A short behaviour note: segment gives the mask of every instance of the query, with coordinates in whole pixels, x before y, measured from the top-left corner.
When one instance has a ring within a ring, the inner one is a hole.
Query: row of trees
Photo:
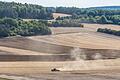
[[[66,20],[61,20],[53,21],[48,23],[48,26],[55,27],[85,27],[77,20],[72,20],[68,19]]]
[[[118,36],[120,36],[120,31],[110,29],[104,28],[106,29],[99,28],[98,27],[97,32],[100,32],[110,34]]]
[[[51,31],[43,22],[39,21],[24,21],[20,19],[18,20],[19,19],[6,18],[2,18],[4,19],[0,19],[0,37],[17,36],[16,35],[26,36],[39,35],[47,35],[51,34]]]

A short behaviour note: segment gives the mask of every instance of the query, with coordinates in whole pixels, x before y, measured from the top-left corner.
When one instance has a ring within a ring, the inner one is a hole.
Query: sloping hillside
[[[0,64],[0,73],[15,74],[22,75],[26,74],[27,75],[34,75],[38,74],[39,78],[41,75],[39,74],[43,74],[44,76],[49,73],[50,75],[53,74],[56,76],[57,74],[51,72],[51,69],[56,68],[60,69],[63,73],[61,72],[62,76],[64,74],[64,71],[71,71],[66,75],[70,75],[73,71],[73,73],[83,73],[100,72],[104,71],[102,72],[108,73],[105,71],[112,72],[119,72],[120,70],[120,64],[119,66],[120,60],[120,37],[96,32],[96,29],[100,27],[104,28],[107,27],[107,28],[120,29],[120,27],[115,25],[109,25],[91,24],[84,24],[85,27],[83,28],[51,28],[51,30],[55,33],[52,35],[42,36],[38,36],[24,37],[26,38],[20,37],[6,38],[0,39],[0,62],[1,60]],[[88,60],[76,61],[75,60],[77,59],[71,59],[71,57],[73,53],[70,51],[77,47],[78,49],[78,47],[84,50],[85,54],[87,54]],[[93,56],[93,55],[97,53],[99,53],[103,57],[102,60],[90,60]],[[104,61],[103,59],[104,57],[105,59]],[[42,73],[47,73],[45,74]]]
[[[120,27],[115,25],[108,25],[92,24],[84,24],[85,28],[75,28],[77,29],[73,28],[50,28],[54,31],[53,32],[57,34],[60,30],[61,31],[60,34],[56,35],[48,36],[39,37],[41,36],[31,37],[31,39],[39,41],[44,41],[48,43],[61,45],[75,47],[85,48],[96,49],[115,49],[120,50],[120,37],[115,36],[102,33],[100,33],[96,32],[97,28],[101,27],[102,28],[110,28],[120,30]],[[73,31],[73,33],[70,33],[70,31]],[[75,32],[76,30],[76,34]],[[62,33],[63,31],[63,35]]]

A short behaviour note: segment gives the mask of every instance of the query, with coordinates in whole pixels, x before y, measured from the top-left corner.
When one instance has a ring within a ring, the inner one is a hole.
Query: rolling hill
[[[107,10],[105,9],[110,10],[120,10],[120,6],[102,6],[98,7],[90,7],[93,8],[100,9],[104,9]]]

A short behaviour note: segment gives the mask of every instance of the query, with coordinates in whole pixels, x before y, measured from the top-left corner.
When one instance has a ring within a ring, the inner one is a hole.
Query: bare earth
[[[114,25],[109,25],[91,24],[84,24],[85,28],[59,28],[51,28],[53,35],[45,36],[35,36],[23,38],[12,38],[0,39],[0,55],[11,55],[24,56],[28,55],[35,56],[43,56],[64,55],[69,54],[68,51],[75,47],[77,47],[85,49],[112,50],[120,50],[120,37],[112,35],[102,33],[98,33],[96,32],[97,28],[101,27],[102,28],[109,28],[113,29],[120,30],[120,26]],[[0,77],[7,77],[11,79],[20,80],[120,80],[120,60],[119,58],[117,59],[97,60],[76,61],[39,61],[11,61],[13,62],[7,61],[6,62],[2,61],[0,63]],[[52,67],[53,68],[57,68],[61,70],[61,72],[51,72]],[[8,76],[3,76],[3,75],[7,75]]]
[[[52,29],[54,34],[58,34],[60,35],[45,36],[41,37],[41,36],[30,37],[31,39],[39,41],[44,41],[48,43],[63,45],[75,47],[85,48],[96,49],[115,49],[120,50],[120,37],[119,37],[112,35],[101,33],[96,32],[96,29],[100,27],[103,28],[111,28],[115,29],[120,30],[120,26],[107,25],[91,24],[84,24],[85,26],[85,28],[50,28]]]

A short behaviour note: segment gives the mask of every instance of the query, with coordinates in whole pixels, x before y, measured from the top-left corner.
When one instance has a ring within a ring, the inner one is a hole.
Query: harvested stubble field
[[[120,80],[119,74],[120,74],[120,46],[120,37],[112,35],[102,33],[98,33],[97,34],[96,29],[100,27],[105,28],[110,28],[120,30],[120,26],[114,25],[110,25],[90,24],[84,24],[85,28],[62,28],[64,27],[56,28],[51,28],[53,35],[45,36],[40,36],[24,37],[26,38],[21,37],[7,38],[0,39],[0,54],[1,56],[5,56],[8,60],[1,60],[0,65],[0,72],[1,74],[12,75],[23,76],[32,78],[32,80],[83,80],[89,80],[87,79],[96,80]],[[84,50],[87,55],[92,54],[99,53],[110,58],[115,57],[119,58],[117,59],[95,60],[75,61],[74,61],[70,58],[71,54],[71,50],[72,50],[77,47],[84,49]],[[51,72],[52,67],[53,68],[59,68],[64,72]],[[14,57],[19,56],[19,59],[18,59]],[[8,56],[12,56],[11,58]]]
[[[44,41],[48,43],[56,44],[61,45],[75,47],[85,48],[94,49],[115,49],[120,50],[120,37],[112,35],[101,33],[96,32],[96,29],[99,28],[110,28],[120,30],[120,27],[116,25],[108,25],[92,24],[84,24],[85,27],[83,28],[62,28],[64,27],[56,28],[51,28],[53,32],[54,35],[48,36],[39,36],[29,37],[32,39],[38,41]]]
[[[72,16],[72,15],[60,13],[53,13],[53,15],[54,19],[55,19],[59,17],[61,17]]]

